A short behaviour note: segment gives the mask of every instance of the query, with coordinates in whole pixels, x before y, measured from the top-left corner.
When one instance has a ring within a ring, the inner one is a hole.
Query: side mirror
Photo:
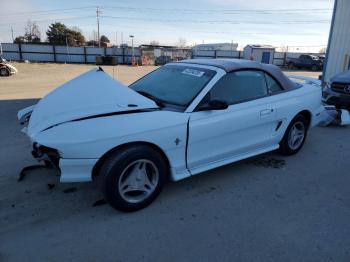
[[[199,105],[198,111],[218,110],[224,110],[228,108],[228,103],[224,101],[220,100],[213,99],[215,100],[211,100],[207,103],[200,106]]]

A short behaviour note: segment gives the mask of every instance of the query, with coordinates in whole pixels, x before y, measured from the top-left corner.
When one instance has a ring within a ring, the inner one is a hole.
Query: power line
[[[104,15],[103,17],[106,18],[124,20],[130,20],[149,21],[158,22],[181,23],[187,23],[210,24],[312,24],[329,23],[330,21],[325,19],[321,20],[297,20],[267,21],[263,21],[241,20],[200,20],[178,19],[172,19],[150,18],[133,17],[121,16],[108,16]]]
[[[23,15],[36,14],[45,13],[58,12],[69,11],[73,11],[85,9],[91,9],[96,7],[88,6],[84,6],[86,7],[67,8],[61,9],[42,10],[37,11],[21,12],[10,13],[6,13],[6,16],[3,17],[14,15]]]
[[[91,15],[89,16],[84,16],[66,17],[59,18],[43,19],[35,20],[33,21],[39,23],[42,22],[51,22],[67,20],[74,20],[81,19],[92,18],[96,17]],[[20,24],[25,23],[29,20],[20,20],[22,21],[8,22],[4,23],[0,23],[0,26],[9,26],[9,24]]]
[[[309,36],[318,35],[323,35],[320,33],[296,33],[286,32],[282,33],[268,32],[264,33],[260,32],[243,32],[231,31],[233,32],[227,31],[222,31],[214,30],[216,31],[202,30],[194,30],[190,29],[190,30],[187,29],[183,32],[188,33],[188,32],[192,33],[196,33],[215,34],[219,34],[226,35],[230,34],[241,35],[305,35]],[[143,32],[147,31],[148,32],[153,32],[156,30],[154,29],[159,30],[159,28],[155,27],[144,27],[144,25],[141,29],[139,26],[125,25],[121,25],[119,24],[120,27],[125,28],[139,29]],[[163,30],[174,32],[179,32],[180,29],[169,28],[163,29],[162,27],[162,31]],[[113,24],[105,24],[105,27],[109,27],[113,28],[116,26]],[[93,25],[94,24],[89,24],[80,26],[81,27],[89,26],[89,27]]]
[[[177,8],[162,8],[142,7],[138,7],[118,6],[105,6],[104,9],[115,9],[131,11],[140,11],[144,13],[145,11],[160,12],[172,12],[176,13],[180,12],[199,13],[238,13],[236,12],[243,13],[255,13],[253,14],[261,13],[265,14],[270,13],[278,13],[278,14],[287,12],[288,13],[301,13],[306,12],[304,13],[317,12],[326,12],[324,13],[332,12],[333,9],[329,8],[319,8],[297,9],[199,9]]]

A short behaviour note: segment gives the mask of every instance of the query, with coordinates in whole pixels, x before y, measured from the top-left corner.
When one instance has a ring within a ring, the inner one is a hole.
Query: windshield
[[[187,66],[173,65],[166,65],[154,71],[129,86],[134,90],[144,95],[148,94],[148,98],[153,98],[161,102],[181,106],[188,106],[191,102],[214,76],[216,72],[212,70]]]

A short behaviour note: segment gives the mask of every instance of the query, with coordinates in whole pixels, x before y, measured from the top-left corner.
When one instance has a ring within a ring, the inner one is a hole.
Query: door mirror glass
[[[214,100],[210,100],[210,101],[204,104],[199,107],[198,111],[218,110],[224,110],[228,108],[228,103],[224,101],[215,99]]]

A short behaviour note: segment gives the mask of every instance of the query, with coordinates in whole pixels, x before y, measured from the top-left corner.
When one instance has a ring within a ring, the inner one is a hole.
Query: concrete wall
[[[86,47],[76,47],[58,46],[48,45],[26,44],[20,44],[4,43],[2,45],[3,55],[5,59],[17,61],[26,60],[38,62],[54,62],[77,63],[96,63],[96,56],[102,56],[107,55],[116,57],[119,64],[127,64],[131,63],[132,57],[132,47],[124,48],[120,48],[114,47],[108,48]],[[141,50],[138,48],[134,48],[134,55],[138,60],[141,56]]]
[[[324,81],[329,81],[331,77],[338,73],[343,72],[350,69],[350,0],[336,0],[332,23],[328,48],[326,59],[327,59],[326,64],[324,71]]]

